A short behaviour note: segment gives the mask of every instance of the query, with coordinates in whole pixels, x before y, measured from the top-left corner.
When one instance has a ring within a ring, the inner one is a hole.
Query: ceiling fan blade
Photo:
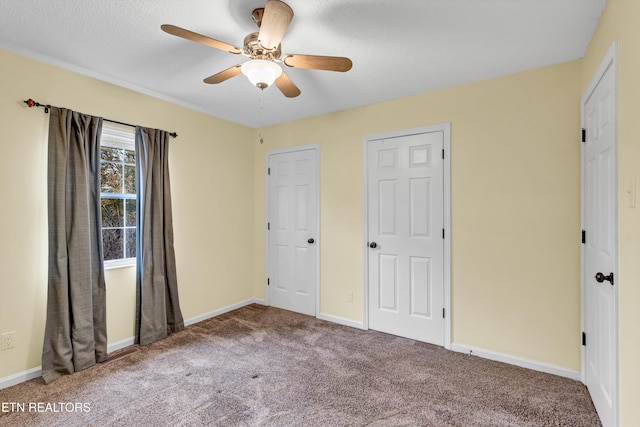
[[[281,41],[294,15],[293,10],[284,2],[277,0],[268,0],[264,9],[264,14],[261,21],[258,39],[263,48],[270,50],[277,48]]]
[[[204,79],[204,82],[210,84],[217,84],[225,81],[231,78],[236,76],[241,73],[241,64],[229,68],[211,76]]]
[[[291,81],[287,75],[283,72],[279,78],[274,82],[279,89],[286,97],[291,98],[296,97],[301,94],[300,89]]]
[[[176,36],[202,44],[234,54],[241,54],[241,49],[227,43],[217,40],[211,38],[170,24],[161,24],[161,29],[167,33]]]
[[[284,64],[290,67],[299,68],[314,69],[332,71],[346,72],[352,68],[352,62],[349,58],[343,57],[322,56],[293,54],[288,54],[282,60]]]

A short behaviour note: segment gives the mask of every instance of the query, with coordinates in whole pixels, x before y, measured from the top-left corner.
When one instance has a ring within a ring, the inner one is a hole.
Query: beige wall
[[[613,41],[618,42],[618,183],[619,187],[618,196],[619,261],[617,282],[619,299],[619,378],[621,426],[640,426],[640,338],[640,216],[639,207],[633,208],[628,207],[628,196],[626,192],[630,183],[634,181],[640,186],[640,128],[638,124],[640,117],[640,3],[636,0],[609,0],[584,59],[581,90],[585,91]]]
[[[170,157],[176,255],[181,305],[185,318],[193,317],[252,297],[251,280],[251,264],[245,252],[253,243],[253,169],[246,166],[253,156],[252,131],[222,120],[4,51],[0,50],[0,194],[3,198],[0,215],[0,332],[17,331],[16,348],[0,352],[0,379],[40,365],[44,326],[47,280],[47,199],[46,188],[48,117],[41,109],[29,109],[21,101],[29,97],[79,111],[114,119],[178,132],[179,137],[171,142]],[[107,271],[107,314],[109,343],[132,337],[134,331],[135,275],[133,267]]]
[[[453,342],[548,363],[575,370],[580,370],[580,288],[579,284],[580,176],[579,111],[581,62],[575,61],[556,66],[266,128],[260,131],[265,142],[255,150],[255,196],[254,295],[264,296],[265,152],[278,148],[315,143],[320,144],[321,289],[320,294],[321,313],[362,322],[363,267],[362,142],[365,135],[447,122],[452,124],[452,264]],[[347,291],[354,292],[354,303],[345,302]]]

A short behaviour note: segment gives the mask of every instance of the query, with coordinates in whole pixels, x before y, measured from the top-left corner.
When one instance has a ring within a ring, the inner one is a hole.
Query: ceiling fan
[[[242,73],[255,85],[262,90],[268,87],[274,83],[285,96],[291,98],[300,95],[300,90],[289,78],[277,63],[280,62],[291,68],[301,68],[345,72],[351,69],[352,61],[345,57],[322,56],[298,54],[281,54],[281,41],[294,15],[293,10],[285,3],[279,0],[268,0],[264,8],[258,8],[252,11],[252,18],[260,30],[249,34],[244,39],[244,44],[242,48],[169,24],[162,25],[161,29],[167,33],[176,36],[235,54],[241,54],[250,58],[250,60],[224,70],[204,79],[204,83],[215,84],[223,82]]]

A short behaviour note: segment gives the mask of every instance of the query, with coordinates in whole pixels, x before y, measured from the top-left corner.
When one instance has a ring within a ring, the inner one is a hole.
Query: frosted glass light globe
[[[258,59],[248,61],[242,64],[241,71],[249,80],[253,84],[259,88],[264,89],[273,84],[275,81],[282,73],[282,68],[272,61]]]

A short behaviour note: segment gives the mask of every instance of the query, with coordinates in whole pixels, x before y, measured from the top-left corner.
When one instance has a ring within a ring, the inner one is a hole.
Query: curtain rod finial
[[[29,98],[28,100],[22,101],[30,108],[35,106],[38,107],[43,107],[45,111],[45,113],[49,113],[49,108],[50,110],[51,106],[47,104],[47,105],[40,104],[40,103],[33,100],[34,99]]]

